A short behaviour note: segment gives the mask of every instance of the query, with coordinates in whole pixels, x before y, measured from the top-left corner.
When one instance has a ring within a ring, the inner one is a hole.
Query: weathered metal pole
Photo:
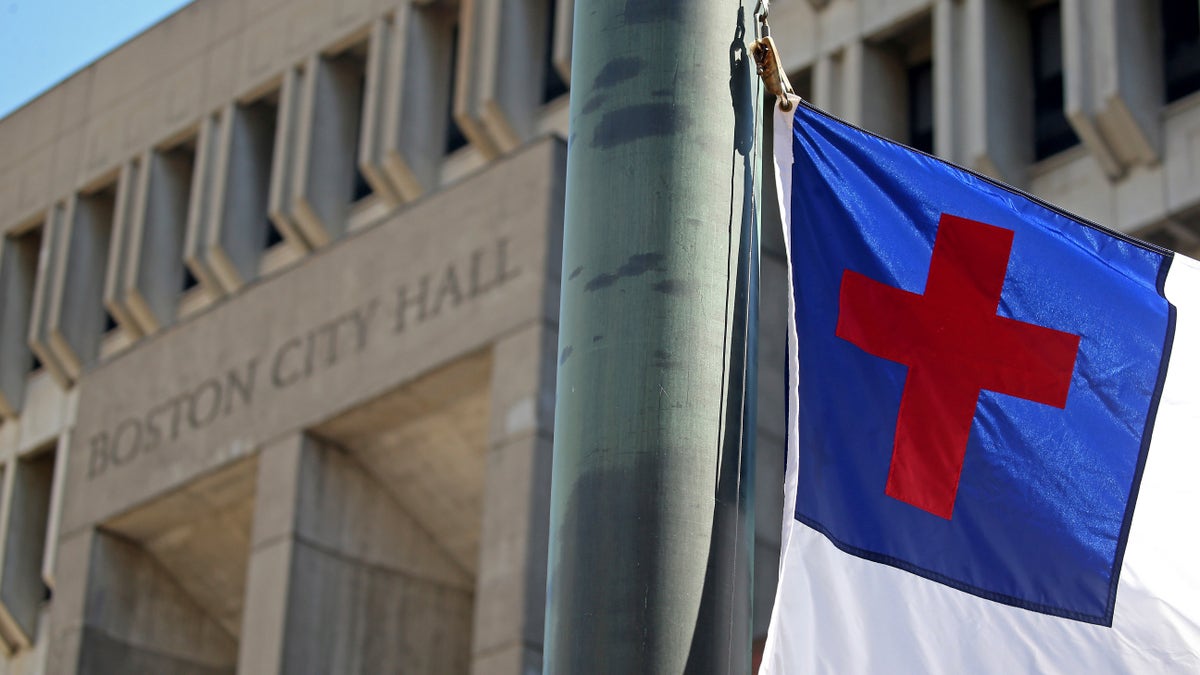
[[[577,0],[574,12],[572,79],[546,626],[546,673],[748,673],[750,668],[750,605],[753,529],[751,500],[754,336],[757,296],[756,134],[755,71],[747,50],[753,34],[752,9],[735,0]]]

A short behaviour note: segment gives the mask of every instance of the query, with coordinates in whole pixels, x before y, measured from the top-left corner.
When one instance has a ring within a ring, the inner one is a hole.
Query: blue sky
[[[0,117],[4,117],[70,75],[187,4],[192,0],[0,0]]]

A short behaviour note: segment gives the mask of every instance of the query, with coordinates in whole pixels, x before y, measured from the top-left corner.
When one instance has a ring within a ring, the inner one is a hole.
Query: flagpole
[[[750,672],[755,324],[757,309],[757,81],[748,49],[754,35],[752,9],[734,0],[578,0],[574,13],[572,77],[545,637],[546,673],[746,673]]]

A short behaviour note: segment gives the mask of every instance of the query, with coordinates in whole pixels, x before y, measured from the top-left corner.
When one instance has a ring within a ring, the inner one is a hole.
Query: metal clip
[[[790,111],[794,105],[787,95],[795,93],[780,63],[777,49],[770,35],[764,16],[762,20],[763,26],[763,37],[751,44],[751,53],[757,64],[757,72],[761,77],[768,92],[776,96],[781,110]]]

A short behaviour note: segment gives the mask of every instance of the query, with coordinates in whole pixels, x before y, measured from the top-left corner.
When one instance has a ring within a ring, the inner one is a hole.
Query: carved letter
[[[132,460],[139,454],[141,442],[142,430],[140,422],[134,419],[126,419],[119,423],[114,432],[113,442],[109,456],[114,466],[121,466]],[[123,444],[123,439],[130,438],[129,444]]]
[[[222,394],[220,383],[215,379],[209,379],[202,383],[189,398],[188,420],[191,427],[195,429],[201,428],[212,422],[216,417],[220,409]],[[211,393],[211,401],[203,415],[197,415],[197,411],[201,409],[200,402],[206,391]]]
[[[356,353],[361,353],[365,348],[367,343],[369,327],[376,313],[379,303],[378,299],[372,299],[365,307],[361,307],[353,311],[350,316],[355,331],[356,341]]]
[[[453,264],[447,265],[445,273],[439,286],[431,312],[431,315],[439,315],[443,301],[447,296],[451,296],[452,306],[456,306],[462,301],[462,296],[455,268]]]
[[[481,294],[486,292],[492,288],[494,284],[482,284],[480,280],[481,265],[486,252],[482,249],[476,249],[472,252],[469,273],[469,283],[468,298],[474,298]]]
[[[497,280],[495,285],[500,285],[517,277],[521,272],[520,268],[508,268],[509,263],[507,253],[509,241],[507,238],[502,238],[497,241]]]
[[[406,320],[409,308],[415,305],[418,311],[416,319],[417,324],[424,321],[427,314],[427,303],[429,280],[429,276],[423,276],[419,281],[418,292],[414,295],[410,295],[406,286],[400,286],[397,290],[397,300],[396,321],[394,330],[398,333],[404,331],[406,327]]]
[[[109,460],[108,455],[108,436],[107,432],[99,432],[91,437],[88,444],[90,448],[90,452],[88,470],[88,480],[92,479],[104,472],[107,468]]]
[[[291,338],[282,345],[276,352],[273,363],[271,376],[273,385],[277,388],[281,388],[289,386],[297,381],[301,378],[302,373],[294,370],[285,376],[282,372],[282,365],[288,353],[302,346],[302,340],[299,338]]]
[[[236,398],[235,394],[240,395],[242,405],[249,405],[251,401],[258,357],[254,357],[247,362],[243,380],[239,378],[239,373],[235,370],[228,371],[226,381],[226,390],[228,394],[225,398],[224,415],[228,416],[231,412]]]

